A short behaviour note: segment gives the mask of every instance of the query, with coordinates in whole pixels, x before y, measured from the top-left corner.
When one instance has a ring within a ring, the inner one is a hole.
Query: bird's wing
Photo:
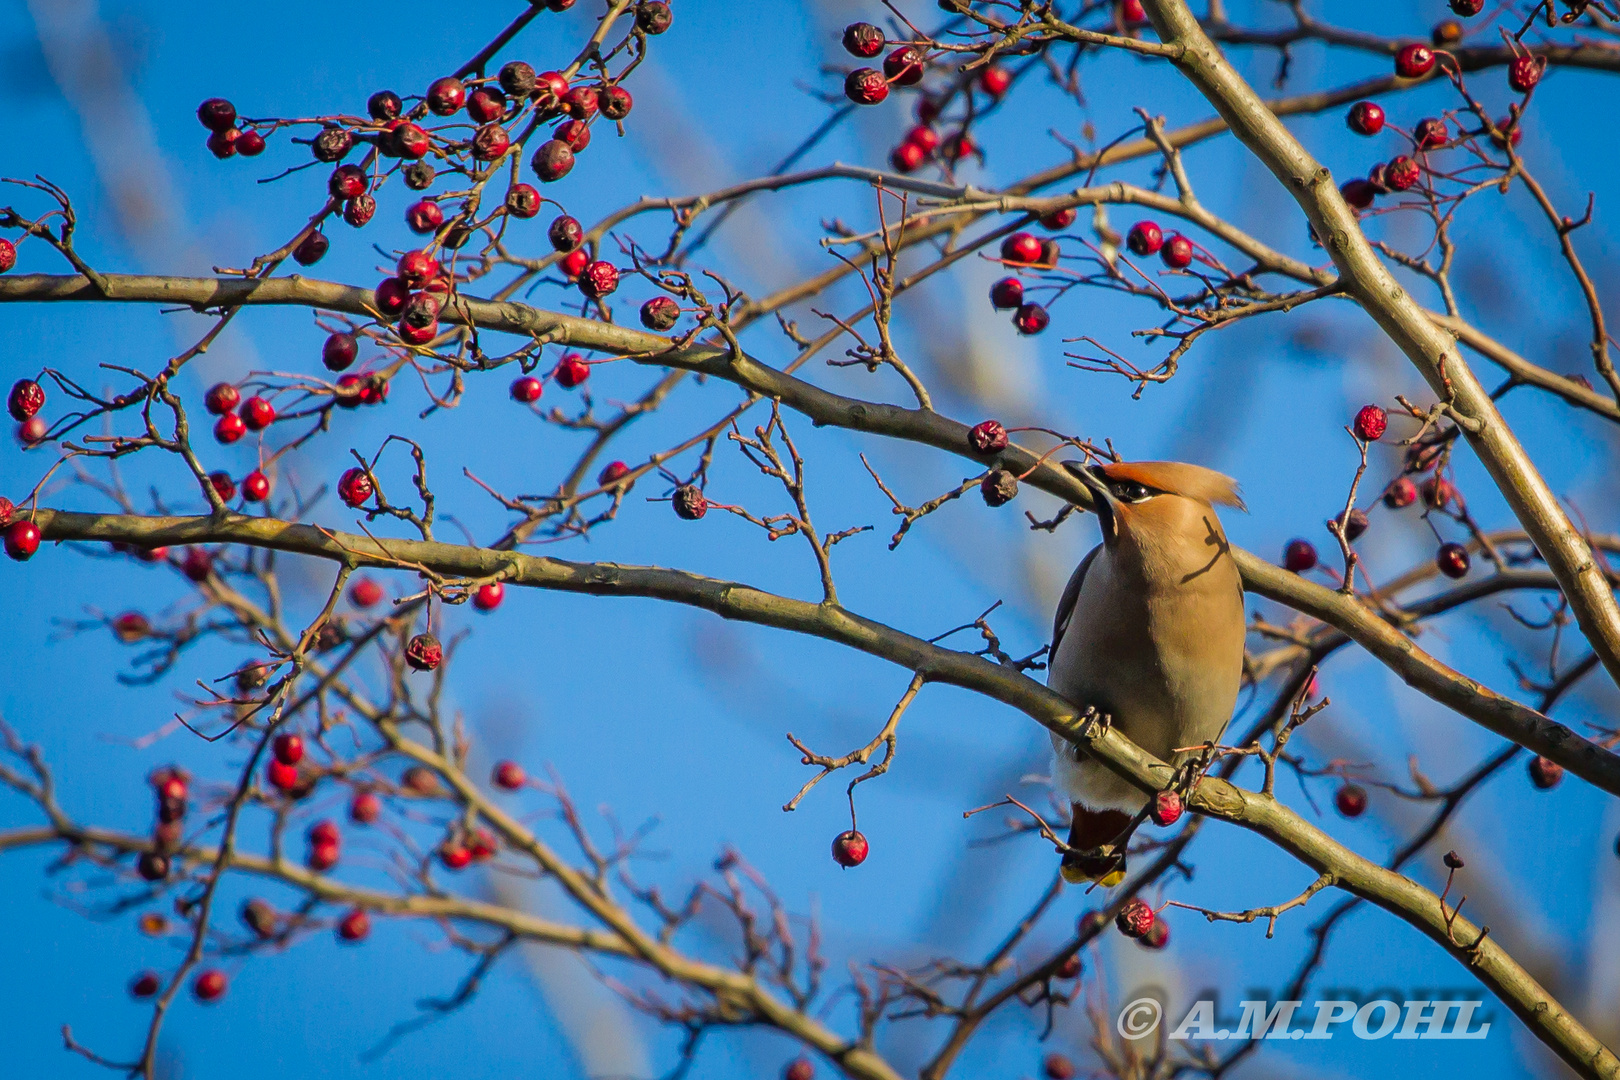
[[[1061,596],[1055,612],[1049,662],[1056,657],[1061,639],[1067,628],[1075,607],[1088,569],[1103,546],[1099,544],[1085,556],[1071,576]]]

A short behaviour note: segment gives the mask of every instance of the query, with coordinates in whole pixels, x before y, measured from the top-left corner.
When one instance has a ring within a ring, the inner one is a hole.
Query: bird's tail
[[[1071,850],[1064,854],[1061,866],[1062,878],[1071,883],[1100,882],[1105,887],[1113,887],[1123,880],[1126,869],[1126,848],[1130,837],[1132,816],[1120,810],[1092,811],[1074,802],[1068,844]]]

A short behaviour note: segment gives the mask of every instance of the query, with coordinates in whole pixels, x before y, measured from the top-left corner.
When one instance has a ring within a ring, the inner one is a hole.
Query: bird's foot
[[[1101,737],[1111,730],[1112,724],[1111,714],[1099,710],[1094,706],[1088,705],[1081,714],[1082,734],[1086,739],[1091,740]]]

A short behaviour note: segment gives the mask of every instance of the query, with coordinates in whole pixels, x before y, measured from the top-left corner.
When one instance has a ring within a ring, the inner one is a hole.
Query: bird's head
[[[1246,510],[1234,479],[1200,466],[1176,462],[1122,462],[1091,465],[1076,461],[1066,461],[1061,464],[1092,492],[1106,547],[1113,550],[1124,537],[1143,543],[1185,534],[1202,543],[1208,530],[1214,504]]]

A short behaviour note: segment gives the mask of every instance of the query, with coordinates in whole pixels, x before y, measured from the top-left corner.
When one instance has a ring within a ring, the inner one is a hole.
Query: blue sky
[[[676,896],[730,844],[762,870],[794,911],[820,915],[833,962],[981,954],[1046,886],[1054,856],[1034,839],[983,847],[997,822],[962,814],[1045,770],[1045,734],[1020,715],[952,689],[928,687],[906,718],[894,770],[859,791],[872,859],[846,874],[826,854],[848,817],[836,779],[783,815],[805,772],[784,733],[839,753],[869,739],[907,683],[907,672],[818,643],[649,602],[511,592],[497,614],[452,611],[446,628],[471,630],[450,688],[484,756],[555,766],[582,807],[659,824],[638,871]],[[321,195],[319,170],[257,184],[304,154],[281,138],[257,161],[214,161],[192,112],[203,97],[225,95],[248,117],[359,110],[373,89],[420,90],[494,35],[519,6],[491,5],[452,17],[430,5],[279,4],[273,12],[234,6],[36,3],[0,8],[3,174],[47,176],[75,197],[83,255],[98,269],[194,273],[243,264],[291,234]],[[1340,505],[1356,458],[1342,425],[1364,401],[1428,396],[1415,372],[1348,304],[1320,305],[1206,337],[1172,383],[1132,400],[1126,383],[1065,367],[1062,338],[1088,334],[1123,350],[1152,312],[1109,293],[1070,292],[1045,336],[1021,340],[983,298],[997,268],[972,263],[900,302],[899,341],[953,417],[1050,424],[1117,445],[1129,457],[1194,459],[1240,478],[1251,512],[1225,518],[1234,541],[1268,555],[1297,534],[1327,544],[1321,520]],[[364,949],[340,949],[322,937],[238,967],[224,1003],[176,1007],[163,1048],[184,1075],[425,1077],[657,1075],[673,1063],[674,1036],[623,1011],[565,956],[503,961],[475,1002],[362,1065],[358,1059],[422,998],[450,993],[468,965],[427,928],[383,920]],[[11,628],[0,668],[0,712],[58,768],[62,803],[85,821],[141,829],[149,813],[143,775],[166,759],[223,777],[242,750],[173,736],[142,750],[192,682],[232,670],[246,647],[207,645],[154,687],[129,690],[114,679],[131,654],[104,634],[64,635],[86,609],[165,611],[187,601],[182,582],[162,572],[51,548],[25,566],[3,565]],[[643,194],[687,194],[765,172],[823,118],[821,64],[843,64],[836,30],[877,5],[793,2],[758,10],[676,0],[676,22],[631,84],[637,103],[622,141],[601,133],[556,195],[585,222]],[[1014,654],[1040,647],[1061,581],[1096,533],[1079,517],[1054,535],[1026,533],[1021,510],[1050,515],[1051,499],[1029,494],[1000,512],[966,498],[919,524],[896,553],[884,549],[893,520],[856,456],[864,451],[901,496],[916,503],[961,481],[960,461],[800,423],[787,418],[810,463],[812,509],[823,528],[874,524],[834,555],[843,602],[855,610],[928,637],[1005,600],[994,624]],[[1481,868],[1469,893],[1501,939],[1583,1013],[1613,1015],[1616,906],[1615,811],[1579,781],[1540,794],[1515,765],[1484,787],[1447,838]],[[91,1075],[95,1068],[61,1052],[58,1027],[113,1057],[135,1047],[145,1015],[123,992],[130,973],[174,961],[172,948],[139,936],[129,917],[91,919],[42,851],[0,861],[7,1057],[18,1075]],[[505,520],[460,468],[507,492],[553,485],[579,442],[509,403],[500,375],[473,380],[464,406],[418,423],[423,393],[400,382],[385,409],[348,413],[288,477],[307,490],[335,480],[338,459],[402,430],[423,441],[444,511],[488,539]],[[1559,371],[1588,365],[1580,300],[1528,199],[1482,195],[1458,224],[1463,311],[1509,345]],[[1388,779],[1403,779],[1409,754],[1440,784],[1465,772],[1497,746],[1494,737],[1415,694],[1365,657],[1346,651],[1322,675],[1334,705],[1305,732],[1311,756],[1374,762]],[[1157,65],[1113,55],[1086,63],[1084,112],[1043,84],[1020,85],[983,138],[989,161],[964,175],[992,187],[1058,161],[1087,120],[1105,141],[1132,125],[1137,104],[1182,125],[1210,112],[1189,88]],[[813,598],[817,580],[807,551],[722,514],[688,526],[638,491],[615,526],[552,550],[567,558],[661,563]],[[1264,939],[1258,926],[1206,925],[1182,911],[1165,955],[1107,943],[1108,988],[1121,1001],[1134,986],[1217,987],[1225,1000],[1287,982],[1322,898]],[[1538,93],[1523,152],[1560,205],[1575,213],[1595,183],[1600,217],[1578,240],[1605,297],[1614,289],[1614,239],[1601,214],[1613,192],[1613,152],[1588,119],[1601,76],[1557,71]],[[754,296],[824,267],[821,221],[872,222],[870,191],[836,183],[765,197],[734,217],[708,256]],[[51,365],[93,381],[97,362],[156,367],[198,328],[194,318],[134,308],[9,308],[11,371]],[[1505,1076],[1546,1070],[1548,1060],[1496,1005],[1499,1024],[1482,1044],[1311,1043],[1264,1051],[1252,1070]],[[1612,433],[1522,390],[1503,409],[1556,489],[1601,529],[1613,529]],[[1467,974],[1395,919],[1365,909],[1338,932],[1316,987],[1468,987]],[[1312,874],[1252,837],[1213,823],[1194,847],[1197,878],[1165,895],[1220,909],[1275,903],[1300,891]],[[1304,222],[1283,191],[1229,139],[1186,155],[1201,201],[1286,252],[1311,259]],[[298,311],[252,310],[191,370],[188,394],[250,370],[315,371],[322,334]],[[1466,673],[1511,691],[1507,657],[1540,657],[1542,644],[1490,607],[1439,621],[1422,644]],[[370,286],[385,249],[408,244],[397,186],[363,235],[339,227],[318,276]],[[625,440],[624,457],[666,446],[735,403],[727,386],[686,386]],[[867,109],[805,159],[880,164],[909,121],[901,107]],[[707,1042],[693,1075],[723,1078],[769,1074],[790,1054],[783,1038],[743,1031]],[[960,1068],[1034,1074],[1043,1051],[1029,1018],[1009,1016],[987,1028]],[[1362,172],[1397,144],[1351,136],[1337,112],[1290,125],[1340,177]],[[75,102],[105,91],[97,64],[65,69],[39,41],[83,42],[99,20],[129,94],[104,99],[89,128]],[[1378,512],[1364,549],[1378,579],[1430,556],[1427,527]],[[1366,819],[1324,823],[1358,851],[1380,858],[1414,826],[1410,810],[1378,795]],[[581,11],[539,19],[504,55],[557,67],[588,30]],[[774,513],[782,495],[723,448],[711,473],[711,496]],[[1384,72],[1382,60],[1298,49],[1291,87],[1329,86]],[[905,401],[897,378],[812,365],[806,376],[845,393]],[[1421,35],[1429,17],[1402,4],[1371,3],[1351,12],[1362,29]],[[1461,453],[1458,476],[1477,516],[1491,528],[1511,523],[1475,460]],[[623,363],[595,368],[597,401],[629,400],[656,376]],[[1615,697],[1597,675],[1558,710],[1570,725],[1611,714]],[[26,492],[47,463],[0,447],[0,492]],[[329,572],[287,563],[289,601],[313,612]],[[1385,103],[1403,126],[1448,104],[1439,87]],[[1057,944],[1085,903],[1068,894],[1035,938]],[[1079,1051],[1090,1033],[1078,1008],[1061,1019],[1049,1045]],[[883,1045],[911,1065],[933,1039],[901,1025]],[[762,324],[747,345],[772,364],[792,357],[786,338]],[[184,489],[172,467],[134,463],[128,481]],[[239,474],[252,464],[247,441],[209,459]],[[1269,83],[1274,57],[1236,53],[1254,83]],[[0,828],[34,822],[27,805],[0,798]],[[1380,219],[1373,235],[1411,245],[1416,226]],[[662,221],[649,215],[627,233],[661,249]],[[543,251],[545,215],[519,232],[520,250]],[[328,498],[313,520],[352,529],[352,518]],[[847,286],[812,306],[852,311],[860,301]],[[1480,93],[1505,109],[1505,81],[1482,75]],[[1234,20],[1272,18],[1269,4],[1234,4]],[[1391,476],[1397,451],[1376,449],[1372,479]],[[33,244],[20,270],[59,272]],[[1152,163],[1133,163],[1117,175],[1145,183]],[[59,505],[95,506],[89,492],[68,491]],[[396,486],[409,474],[403,457],[384,467]],[[1434,885],[1440,845],[1418,873]],[[1311,813],[1291,781],[1284,797]]]

